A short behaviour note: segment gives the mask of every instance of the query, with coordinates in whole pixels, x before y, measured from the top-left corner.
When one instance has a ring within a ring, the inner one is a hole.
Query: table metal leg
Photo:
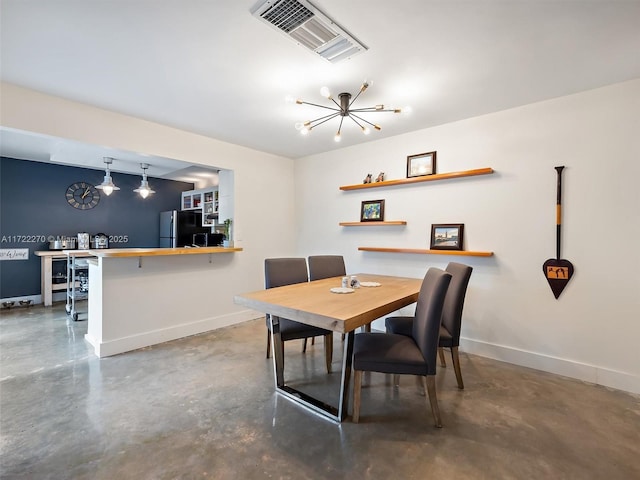
[[[274,370],[276,392],[293,401],[319,414],[336,422],[341,422],[346,418],[348,413],[349,393],[349,385],[351,374],[354,337],[354,331],[347,333],[344,345],[341,378],[340,395],[337,407],[327,404],[307,394],[286,385],[284,379],[284,363],[282,343],[279,321],[278,317],[270,316],[271,327],[272,351]]]
[[[283,345],[280,330],[279,318],[270,315],[271,329],[271,340],[272,344],[271,348],[274,366],[274,374],[276,386],[277,389],[285,386],[284,383],[284,370]]]
[[[349,396],[349,387],[352,368],[352,361],[355,331],[351,331],[346,334],[346,338],[344,344],[341,378],[340,399],[338,414],[340,421],[344,420],[348,414]]]

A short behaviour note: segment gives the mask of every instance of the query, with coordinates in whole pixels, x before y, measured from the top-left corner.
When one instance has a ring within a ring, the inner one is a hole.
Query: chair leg
[[[435,375],[427,375],[424,381],[426,385],[426,389],[428,393],[429,400],[436,427],[438,428],[442,428],[441,418],[436,395]]]
[[[460,363],[458,351],[458,347],[451,347],[452,360],[459,389],[464,389],[464,386],[461,373]]]
[[[362,375],[362,371],[358,370],[354,370],[354,385],[353,390],[354,394],[353,403],[353,412],[352,419],[353,423],[358,423],[360,414],[361,393]]]
[[[311,345],[315,345],[315,337],[312,337],[311,340]]]
[[[400,377],[400,375],[398,374],[393,374],[393,384],[395,387],[399,387]]]
[[[343,334],[345,333],[341,334],[341,339],[344,343],[345,338],[345,334]]]
[[[332,364],[333,344],[333,335],[334,334],[330,333],[324,336],[325,358],[326,363],[327,373],[331,373]]]
[[[423,377],[421,376],[415,376],[416,384],[417,387],[421,396],[426,396],[427,392],[426,391],[425,385],[423,381]]]
[[[268,327],[267,329],[267,342],[266,357],[267,359],[270,358],[271,340],[271,331]]]
[[[307,338],[304,338],[303,344],[302,353],[306,353],[307,343]]]
[[[438,347],[438,352],[440,360],[441,367],[446,367],[446,365],[444,353],[444,348],[442,347]]]

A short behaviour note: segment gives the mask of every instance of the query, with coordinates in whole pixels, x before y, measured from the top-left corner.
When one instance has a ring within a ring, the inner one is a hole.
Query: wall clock
[[[94,185],[84,182],[76,182],[68,187],[65,194],[67,202],[73,207],[77,209],[84,210],[91,209],[98,205],[100,198],[100,194]]]

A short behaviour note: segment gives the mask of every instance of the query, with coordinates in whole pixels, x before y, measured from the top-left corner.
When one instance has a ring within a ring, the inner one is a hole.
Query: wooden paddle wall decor
[[[565,166],[559,166],[554,168],[557,172],[557,191],[556,214],[556,258],[546,260],[543,265],[543,272],[547,280],[556,299],[558,299],[560,295],[573,275],[574,269],[572,263],[565,259],[561,259],[561,235],[562,213],[561,205],[562,203],[562,172]]]

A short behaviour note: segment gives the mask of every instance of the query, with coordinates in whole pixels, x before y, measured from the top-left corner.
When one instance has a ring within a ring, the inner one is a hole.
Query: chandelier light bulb
[[[335,143],[336,142],[340,142],[341,140],[341,136],[340,132],[337,132],[334,138]]]
[[[300,131],[304,126],[304,123],[300,122],[296,122],[295,125],[296,130]]]
[[[150,192],[148,189],[149,188],[140,188],[139,191],[140,196],[144,199],[145,199],[149,196]]]
[[[104,185],[102,188],[103,192],[108,196],[112,193],[114,189],[112,186],[108,185]]]
[[[370,129],[367,127],[362,127],[363,134],[368,135],[370,134]]]
[[[306,127],[304,127],[300,129],[300,133],[305,136],[309,134],[310,129]]]
[[[323,86],[322,88],[321,86],[320,92],[321,96],[322,96],[329,99],[331,98],[331,94],[329,88],[325,86]]]

